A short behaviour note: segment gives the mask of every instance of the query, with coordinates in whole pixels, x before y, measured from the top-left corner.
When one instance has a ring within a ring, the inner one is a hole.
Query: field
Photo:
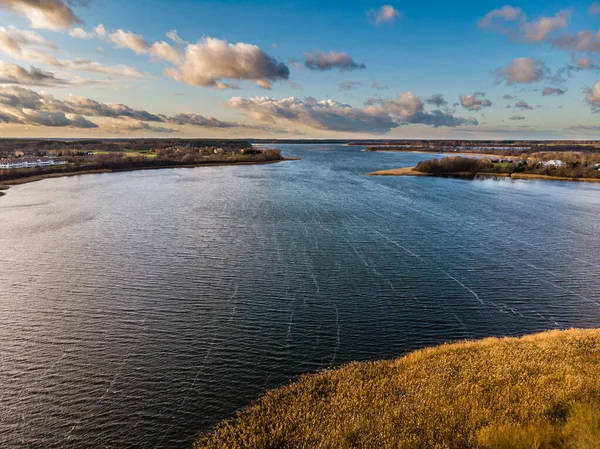
[[[364,363],[352,363],[341,368],[303,377],[298,381],[271,392],[232,419],[219,424],[213,432],[200,437],[194,448],[230,449],[253,448],[267,449],[308,448],[332,449],[355,448],[441,448],[534,449],[553,448],[598,449],[600,444],[600,330],[570,330],[550,332],[518,338],[489,339],[444,345],[415,352],[396,360]]]

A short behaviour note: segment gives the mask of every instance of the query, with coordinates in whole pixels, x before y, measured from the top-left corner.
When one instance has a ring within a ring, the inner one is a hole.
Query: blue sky
[[[123,3],[110,0],[46,0],[44,8],[35,0],[0,0],[0,136],[262,137],[409,138],[595,138],[600,130],[600,5],[589,2],[557,2],[523,1],[518,3],[462,2],[449,7],[447,2],[380,3],[364,1],[174,1],[170,2],[131,0]]]

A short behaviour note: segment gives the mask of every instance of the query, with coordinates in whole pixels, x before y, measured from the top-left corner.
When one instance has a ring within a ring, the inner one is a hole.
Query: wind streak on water
[[[399,356],[409,350],[446,341],[495,335],[516,335],[550,328],[600,325],[597,255],[600,249],[600,186],[575,183],[464,181],[429,178],[366,177],[367,171],[415,164],[426,155],[362,153],[356,147],[289,147],[283,153],[302,157],[302,161],[263,166],[163,170],[57,179],[15,187],[0,202],[0,447],[187,447],[198,434],[257,398],[265,390],[288,382],[304,373],[348,362]]]

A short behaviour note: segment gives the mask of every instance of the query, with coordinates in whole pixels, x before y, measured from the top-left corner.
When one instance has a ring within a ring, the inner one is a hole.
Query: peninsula
[[[578,151],[566,152],[524,153],[519,156],[503,155],[500,151],[495,155],[480,155],[443,157],[419,162],[416,166],[370,172],[369,175],[388,176],[432,176],[470,179],[490,177],[502,177],[516,179],[564,180],[573,181],[600,182],[600,152],[590,151],[583,152]]]
[[[0,141],[0,197],[4,194],[9,185],[21,184],[49,178],[97,173],[168,168],[210,166],[221,165],[268,164],[291,159],[282,157],[280,150],[253,147],[249,142],[240,140],[222,140],[192,139],[186,140],[140,139],[61,141],[8,139]]]

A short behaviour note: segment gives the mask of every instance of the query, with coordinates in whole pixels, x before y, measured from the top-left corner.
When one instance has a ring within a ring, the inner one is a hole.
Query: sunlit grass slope
[[[600,449],[600,330],[570,330],[549,332],[518,338],[489,339],[441,346],[417,351],[396,360],[367,363],[352,363],[341,368],[303,377],[296,382],[265,394],[258,402],[238,414],[237,418],[220,423],[212,433],[202,436],[196,443],[195,448],[249,449],[324,448],[555,448]]]

